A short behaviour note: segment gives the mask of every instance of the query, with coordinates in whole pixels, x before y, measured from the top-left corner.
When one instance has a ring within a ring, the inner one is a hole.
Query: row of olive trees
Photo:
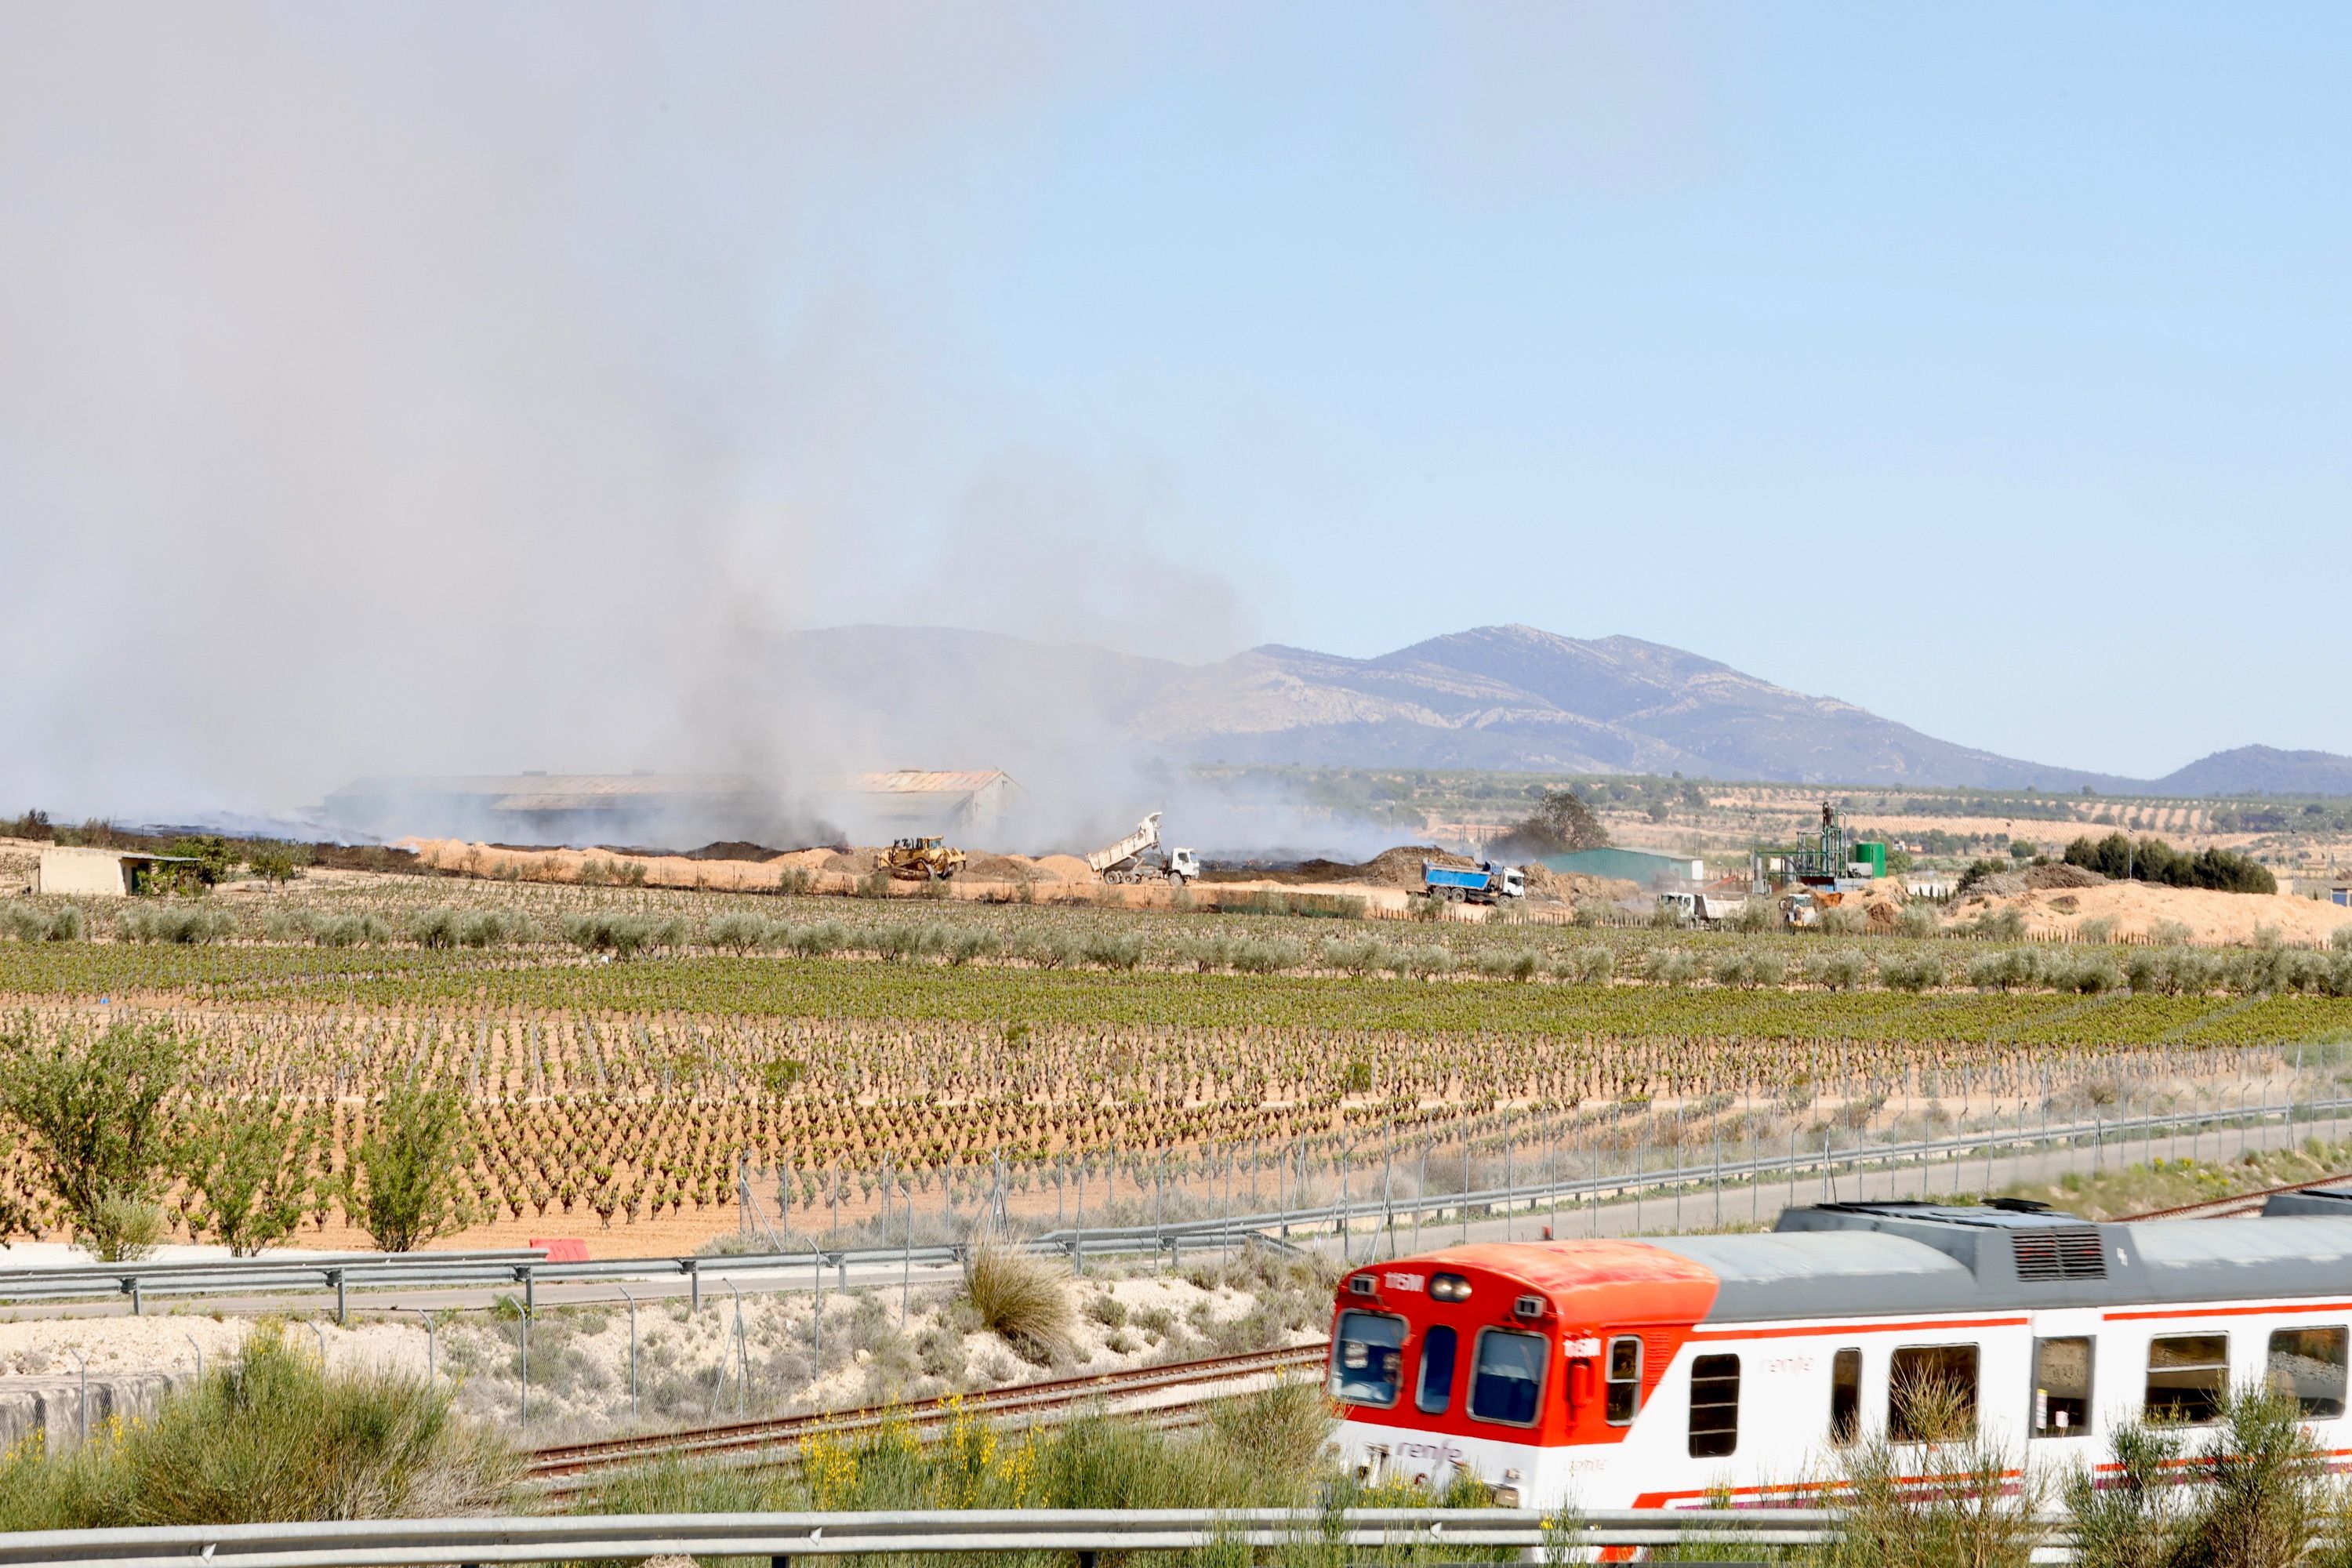
[[[108,1262],[142,1257],[167,1234],[163,1197],[177,1184],[201,1203],[190,1223],[245,1257],[289,1236],[315,1200],[336,1199],[383,1250],[405,1252],[468,1221],[460,1183],[461,1109],[454,1093],[413,1082],[394,1087],[377,1104],[372,1130],[352,1147],[345,1168],[320,1184],[317,1121],[301,1109],[270,1094],[197,1103],[184,1097],[190,1054],[181,1037],[164,1026],[121,1020],[95,1031],[68,1024],[42,1028],[28,1016],[0,1034],[0,1117],[31,1156],[49,1202],[17,1189],[0,1193],[0,1235],[40,1232],[52,1211],[79,1243]]]

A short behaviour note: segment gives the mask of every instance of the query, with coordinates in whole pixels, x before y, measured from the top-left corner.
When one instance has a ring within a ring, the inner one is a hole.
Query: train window
[[[1740,1382],[1740,1360],[1735,1353],[1700,1356],[1693,1363],[1688,1446],[1690,1457],[1726,1457],[1733,1454],[1737,1448]]]
[[[1469,1399],[1469,1413],[1474,1419],[1519,1426],[1533,1426],[1539,1409],[1545,1366],[1548,1359],[1546,1340],[1536,1334],[1488,1328],[1478,1334]]]
[[[1402,1352],[1406,1325],[1401,1317],[1350,1310],[1341,1314],[1332,1350],[1331,1373],[1333,1395],[1342,1402],[1386,1408],[1395,1405],[1400,1392]]]
[[[1847,1348],[1837,1351],[1832,1359],[1831,1393],[1830,1437],[1832,1446],[1842,1447],[1852,1445],[1860,1436],[1862,1352],[1857,1348]]]
[[[2269,1338],[2266,1382],[2273,1393],[2296,1400],[2303,1415],[2326,1418],[2340,1417],[2346,1411],[2347,1331],[2344,1326],[2314,1327],[2276,1330]]]
[[[1636,1336],[1622,1336],[1610,1341],[1606,1368],[1605,1418],[1611,1426],[1631,1425],[1640,1407],[1643,1350],[1642,1341]]]
[[[2197,1334],[2157,1337],[2150,1342],[2145,1403],[2145,1418],[2152,1423],[2199,1424],[2216,1419],[2229,1386],[2227,1334]]]
[[[1416,1407],[1424,1414],[1441,1414],[1448,1408],[1457,1348],[1457,1332],[1453,1327],[1438,1326],[1428,1330],[1421,1351]]]
[[[1972,1343],[1899,1347],[1893,1352],[1889,1372],[1888,1436],[1896,1443],[1962,1439],[1974,1434],[1977,1410],[1979,1348]]]
[[[2089,1337],[2055,1337],[2036,1340],[2033,1376],[2032,1436],[2063,1437],[2087,1436],[2090,1425],[2093,1342]]]

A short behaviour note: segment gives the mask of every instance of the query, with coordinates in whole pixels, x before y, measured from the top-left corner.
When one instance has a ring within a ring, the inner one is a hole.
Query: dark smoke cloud
[[[822,773],[846,760],[790,725],[763,649],[899,576],[917,589],[907,619],[1020,626],[1022,595],[1065,606],[1029,627],[1223,654],[1248,619],[1231,587],[1207,575],[1182,583],[1197,615],[1128,625],[1053,575],[1075,561],[1151,564],[1149,505],[1107,500],[1078,462],[1023,453],[943,473],[926,454],[989,445],[920,337],[855,257],[813,256],[807,220],[833,193],[926,157],[1022,109],[1055,73],[1073,19],[1052,6],[860,4],[846,6],[19,5],[0,16],[0,521],[6,563],[0,627],[0,798],[77,814],[299,806],[357,773],[645,767]],[[944,552],[913,549],[934,498],[954,498]]]

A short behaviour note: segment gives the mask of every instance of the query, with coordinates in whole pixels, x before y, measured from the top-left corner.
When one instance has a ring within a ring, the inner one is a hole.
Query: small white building
[[[135,879],[142,873],[159,865],[194,864],[192,858],[93,847],[50,846],[42,847],[31,890],[37,894],[128,897],[135,890]]]

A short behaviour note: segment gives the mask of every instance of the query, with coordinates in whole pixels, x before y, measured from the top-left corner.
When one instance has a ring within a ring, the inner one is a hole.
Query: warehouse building
[[[1704,859],[1624,848],[1607,847],[1565,853],[1543,858],[1538,862],[1554,873],[1573,874],[1631,881],[1645,889],[1677,889],[1706,882]]]

